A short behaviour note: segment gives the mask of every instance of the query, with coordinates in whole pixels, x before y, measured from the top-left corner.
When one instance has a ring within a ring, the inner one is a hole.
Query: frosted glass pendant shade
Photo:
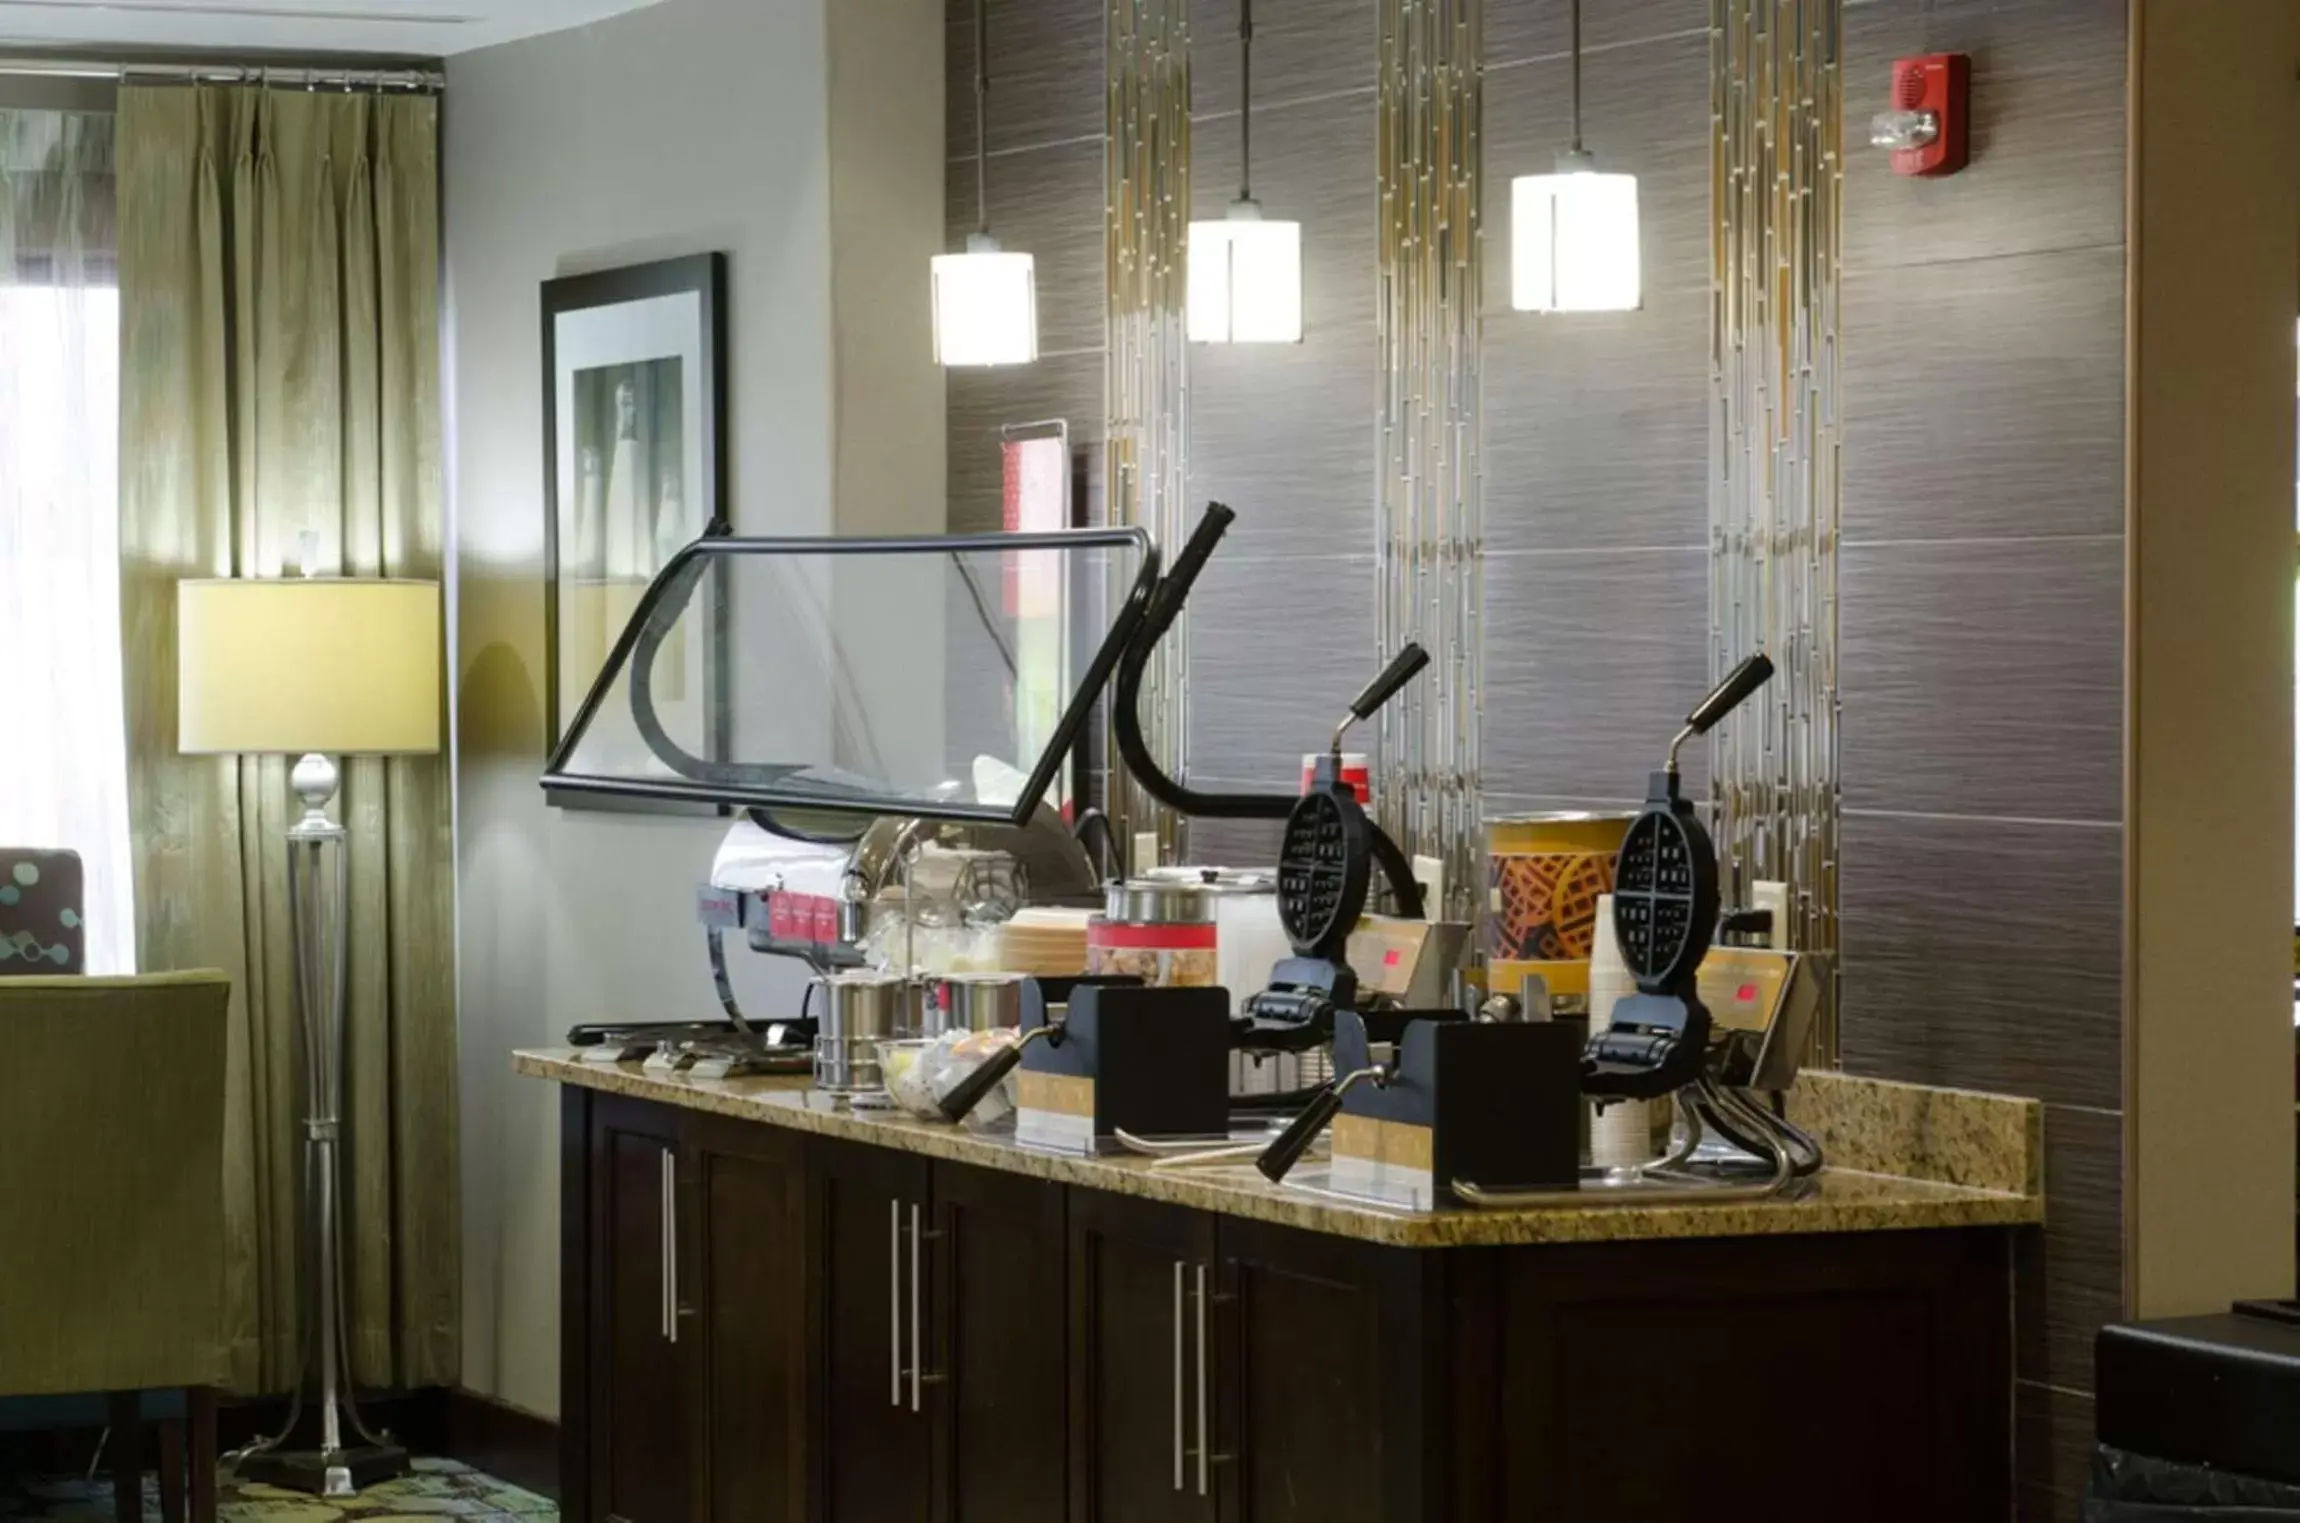
[[[1632,311],[1642,305],[1636,177],[1561,166],[1560,173],[1516,177],[1512,182],[1512,305],[1517,311]]]
[[[1263,220],[1253,202],[1234,203],[1225,219],[1193,221],[1188,228],[1188,263],[1187,334],[1191,341],[1293,343],[1302,338],[1301,228],[1299,222]]]
[[[990,366],[1029,363],[1038,358],[1033,255],[1001,250],[994,239],[978,234],[970,236],[965,253],[935,255],[931,261],[936,361],[943,366]]]

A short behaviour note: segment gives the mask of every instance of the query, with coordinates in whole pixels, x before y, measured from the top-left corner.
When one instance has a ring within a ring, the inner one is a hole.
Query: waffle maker
[[[1675,1092],[1703,1075],[1712,1022],[1698,995],[1697,973],[1711,945],[1720,908],[1718,861],[1711,840],[1682,791],[1678,755],[1686,740],[1705,734],[1774,675],[1770,658],[1759,652],[1741,663],[1692,712],[1669,746],[1663,770],[1651,774],[1644,810],[1630,823],[1617,856],[1613,905],[1616,939],[1639,992],[1617,1001],[1606,1029],[1592,1035],[1583,1059],[1583,1093],[1598,1099],[1655,1098]]]
[[[1278,865],[1279,917],[1293,954],[1274,967],[1269,987],[1249,997],[1233,1028],[1237,1047],[1266,1051],[1300,1051],[1332,1041],[1335,1011],[1358,1007],[1359,981],[1346,956],[1348,940],[1365,912],[1377,859],[1390,879],[1413,886],[1401,895],[1401,914],[1420,915],[1420,893],[1393,842],[1365,813],[1352,786],[1342,779],[1341,745],[1348,730],[1376,712],[1430,663],[1422,646],[1409,642],[1353,703],[1334,732],[1329,750],[1315,764],[1311,789],[1294,802],[1287,816]]]

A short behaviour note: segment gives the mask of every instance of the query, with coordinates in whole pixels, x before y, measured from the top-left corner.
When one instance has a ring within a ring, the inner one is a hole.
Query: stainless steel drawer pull
[[[911,1240],[910,1249],[910,1406],[913,1413],[921,1411],[921,1369],[922,1365],[921,1328],[921,1238],[920,1207],[914,1203],[909,1207]]]
[[[1185,1488],[1184,1470],[1185,1424],[1183,1303],[1185,1266],[1183,1261],[1176,1260],[1173,1273],[1173,1488],[1177,1493]]]
[[[678,1335],[677,1296],[678,1269],[677,1250],[676,1162],[673,1150],[666,1148],[660,1153],[661,1261],[661,1335],[667,1342],[676,1343]]]
[[[1207,1269],[1202,1263],[1196,1267],[1196,1314],[1197,1480],[1197,1494],[1203,1498],[1208,1492],[1209,1442],[1210,1438],[1208,1404]]]
[[[889,1272],[890,1313],[890,1404],[899,1409],[902,1404],[901,1209],[899,1201],[889,1200],[890,1245]]]

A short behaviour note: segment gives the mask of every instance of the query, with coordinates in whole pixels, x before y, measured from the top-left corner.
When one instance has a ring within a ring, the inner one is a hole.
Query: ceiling
[[[99,57],[127,49],[388,55],[395,58],[434,57],[573,26],[653,3],[649,0],[0,0],[0,49],[87,50]]]

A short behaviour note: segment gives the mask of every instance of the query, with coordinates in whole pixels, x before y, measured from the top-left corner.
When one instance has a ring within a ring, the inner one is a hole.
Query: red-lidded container
[[[1218,936],[1213,895],[1197,885],[1137,881],[1113,884],[1108,888],[1105,912],[1090,918],[1087,928],[1087,972],[1097,975],[1135,975],[1153,987],[1212,987],[1218,982]]]

